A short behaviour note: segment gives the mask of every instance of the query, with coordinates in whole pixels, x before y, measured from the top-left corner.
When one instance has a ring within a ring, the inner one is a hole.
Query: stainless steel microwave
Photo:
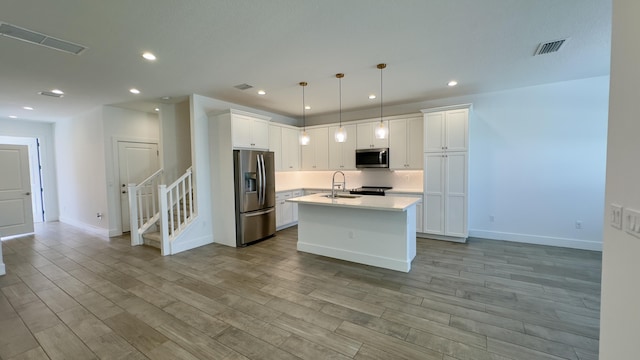
[[[378,148],[376,149],[360,149],[356,150],[356,168],[389,168],[389,148]]]

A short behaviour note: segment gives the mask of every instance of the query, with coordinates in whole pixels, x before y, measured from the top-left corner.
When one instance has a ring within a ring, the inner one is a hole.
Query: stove
[[[350,194],[367,195],[385,196],[385,191],[388,190],[392,189],[392,187],[370,186],[362,186],[362,187],[350,190]]]

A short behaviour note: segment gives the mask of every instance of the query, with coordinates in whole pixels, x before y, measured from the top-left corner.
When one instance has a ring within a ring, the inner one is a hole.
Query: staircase
[[[197,216],[193,202],[194,190],[192,184],[192,172],[190,167],[180,178],[170,185],[161,184],[162,169],[155,173],[144,181],[137,185],[129,184],[129,198],[131,230],[131,246],[144,245],[160,248],[162,256],[172,254],[172,242],[177,239]]]
[[[173,215],[168,214],[169,219],[174,221],[169,223],[177,224],[180,220],[178,213],[178,208],[185,209],[186,218],[190,218],[191,213],[192,209],[191,204],[191,197],[187,196],[180,199],[179,203],[175,204],[173,210]],[[160,249],[162,248],[162,235],[160,230],[150,231],[154,228],[151,228],[142,234],[143,244],[149,246],[154,247]],[[171,235],[174,227],[170,225],[169,230],[169,234]],[[156,224],[157,229],[161,229],[160,220]]]

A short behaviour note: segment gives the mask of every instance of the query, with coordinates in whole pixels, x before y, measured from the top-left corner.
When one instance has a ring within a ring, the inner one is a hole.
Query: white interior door
[[[34,232],[29,164],[29,159],[28,146],[24,145],[0,145],[0,184],[0,237],[9,236]]]
[[[158,143],[129,142],[119,141],[118,146],[119,172],[119,184],[122,226],[122,232],[130,231],[130,217],[128,199],[128,184],[136,184],[140,183],[159,169],[159,164]]]

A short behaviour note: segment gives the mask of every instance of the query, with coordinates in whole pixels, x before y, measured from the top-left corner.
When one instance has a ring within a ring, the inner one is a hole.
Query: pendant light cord
[[[380,113],[381,123],[383,123],[383,70],[386,66],[386,64],[379,64],[378,67],[380,70],[380,78],[381,76],[380,85]]]
[[[342,105],[341,96],[341,86],[342,76],[340,76],[339,79],[339,125],[340,130],[342,128],[341,121],[341,103]]]
[[[302,88],[302,93],[303,105],[302,110],[303,108],[303,131],[306,132],[306,114],[305,95],[305,86],[307,86],[307,82],[300,82],[299,84]]]

